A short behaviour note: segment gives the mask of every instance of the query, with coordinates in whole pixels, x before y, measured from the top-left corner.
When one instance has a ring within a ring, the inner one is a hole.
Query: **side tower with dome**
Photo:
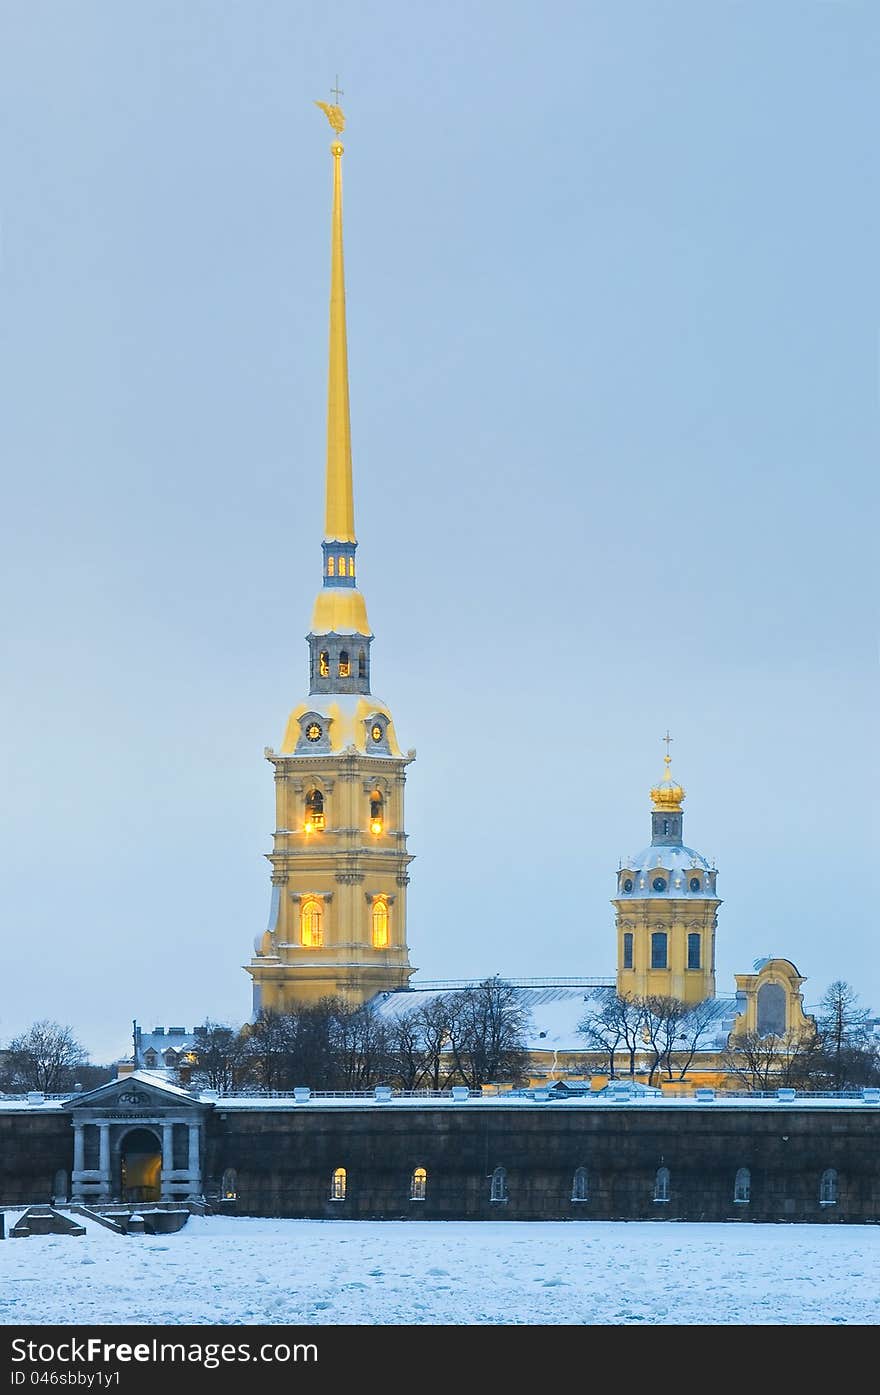
[[[692,1004],[715,996],[715,938],[719,900],[716,893],[717,870],[699,852],[684,844],[682,803],[686,793],[670,774],[671,757],[666,753],[664,777],[651,791],[652,843],[622,864],[617,874],[617,894],[612,903],[616,911],[617,945],[617,992],[622,996],[663,995]]]
[[[411,973],[406,938],[406,893],[410,860],[404,821],[404,786],[407,767],[416,752],[401,750],[389,707],[371,692],[371,633],[364,597],[357,586],[342,233],[342,111],[320,103],[333,125],[333,182],[325,530],[322,545],[322,585],[315,601],[309,635],[309,695],[290,712],[280,752],[267,747],[266,758],[274,765],[277,813],[271,862],[271,906],[267,930],[256,938],[254,958],[245,967],[253,980],[254,1010],[280,1011],[334,995],[356,1005],[383,991],[407,986]]]

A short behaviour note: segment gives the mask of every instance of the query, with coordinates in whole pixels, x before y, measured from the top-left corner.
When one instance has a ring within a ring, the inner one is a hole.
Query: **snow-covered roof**
[[[530,986],[511,984],[517,998],[530,1015],[531,1024],[526,1034],[526,1047],[531,1052],[585,1052],[590,1049],[577,1028],[585,1016],[601,1002],[603,994],[609,992],[610,984],[587,981],[580,985],[537,984]],[[462,991],[462,988],[415,987],[384,993],[372,1001],[381,1016],[391,1018],[408,1012],[439,997]],[[713,1039],[717,1045],[723,1045],[737,1013],[736,999],[731,995],[722,995],[715,999],[719,1007],[718,1030]],[[706,1046],[710,1044],[707,1033]]]
[[[589,983],[579,986],[562,986],[548,983],[528,987],[512,985],[519,1003],[530,1013],[531,1025],[526,1036],[527,1050],[545,1052],[586,1050],[584,1039],[577,1030],[591,1003],[595,1003],[607,986]],[[384,993],[373,1000],[379,1015],[389,1018],[401,1015],[441,997],[464,991],[460,988],[420,988],[416,987]]]

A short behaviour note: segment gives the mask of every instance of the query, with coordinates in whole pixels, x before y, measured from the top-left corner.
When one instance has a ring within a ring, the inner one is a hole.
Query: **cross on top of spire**
[[[338,105],[339,99],[344,94],[344,90],[338,88],[338,73],[335,78],[335,87],[331,89],[331,95],[334,99],[336,105]]]

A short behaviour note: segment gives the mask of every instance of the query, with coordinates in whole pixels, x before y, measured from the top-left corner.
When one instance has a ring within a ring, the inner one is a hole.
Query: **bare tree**
[[[261,1010],[245,1030],[247,1058],[255,1083],[266,1091],[276,1091],[288,1087],[291,1054],[294,1037],[294,1028],[289,1015],[265,1010]]]
[[[681,999],[664,995],[649,995],[644,1000],[643,1024],[645,1036],[651,1052],[648,1075],[648,1083],[653,1084],[655,1074],[665,1068],[668,1080],[673,1078],[673,1053],[681,1032],[681,1027],[688,1009]]]
[[[4,1082],[9,1088],[56,1093],[70,1089],[76,1081],[76,1070],[88,1063],[88,1053],[74,1037],[71,1028],[48,1020],[40,1020],[11,1041],[5,1053]]]
[[[451,1048],[452,1026],[457,994],[439,995],[425,1003],[418,1011],[416,1017],[417,1028],[421,1035],[424,1066],[422,1080],[427,1087],[437,1091],[445,1089],[456,1077],[456,1064]]]
[[[816,1020],[821,1067],[822,1082],[836,1091],[869,1083],[875,1078],[877,1067],[877,1054],[870,1041],[870,1013],[868,1009],[860,1007],[858,995],[849,984],[842,980],[836,980],[829,987],[820,1002]]]
[[[526,1038],[530,1017],[513,986],[497,977],[454,994],[449,1032],[449,1045],[457,1072],[465,1084],[474,1089],[491,1082],[520,1082],[525,1078],[528,1056]]]
[[[411,1008],[390,1018],[388,1022],[388,1046],[393,1062],[393,1082],[406,1091],[418,1089],[425,1078],[426,1062],[422,1032],[420,1026],[418,1009]]]
[[[196,1059],[189,1069],[190,1080],[220,1091],[229,1091],[244,1082],[251,1070],[252,1058],[248,1038],[240,1030],[225,1024],[208,1021],[196,1028],[192,1054]]]
[[[816,1068],[817,1045],[815,1037],[808,1033],[789,1032],[778,1036],[771,1034],[761,1036],[757,1031],[730,1036],[722,1058],[725,1070],[744,1084],[747,1090],[755,1092],[770,1091],[779,1087],[802,1086],[809,1085]]]
[[[686,1007],[680,1019],[675,1040],[677,1044],[672,1061],[678,1073],[676,1078],[683,1081],[697,1053],[714,1045],[714,1034],[726,1009],[723,1002],[713,998],[708,998]]]
[[[609,1075],[613,1078],[616,1074],[615,1065],[618,1050],[622,1045],[627,1054],[630,1075],[635,1075],[635,1058],[641,1042],[644,1010],[644,1002],[629,995],[619,995],[613,988],[598,991],[590,1001],[589,1009],[577,1027],[578,1032],[584,1036],[587,1047],[600,1050],[607,1054]]]
[[[349,1090],[369,1089],[380,1083],[387,1083],[395,1070],[387,1024],[371,1004],[367,1003],[356,1008],[339,1005],[332,1015],[330,1026],[331,1048],[334,1067],[334,1088]]]

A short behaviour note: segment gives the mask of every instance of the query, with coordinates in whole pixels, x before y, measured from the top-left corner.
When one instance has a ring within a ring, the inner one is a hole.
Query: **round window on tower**
[[[691,877],[689,881],[689,887],[692,892],[698,892],[701,888],[700,878],[696,877]]]
[[[623,891],[627,893],[632,892],[633,888],[633,882],[631,878],[626,878],[623,882],[622,887]]]
[[[308,741],[313,742],[319,741],[323,734],[323,730],[320,724],[316,722],[310,722],[306,728],[306,737]]]
[[[373,741],[377,743],[382,741],[384,736],[383,727],[378,723],[373,723],[370,734]]]
[[[663,892],[667,889],[667,883],[664,877],[655,877],[652,882],[652,887],[654,891]]]

